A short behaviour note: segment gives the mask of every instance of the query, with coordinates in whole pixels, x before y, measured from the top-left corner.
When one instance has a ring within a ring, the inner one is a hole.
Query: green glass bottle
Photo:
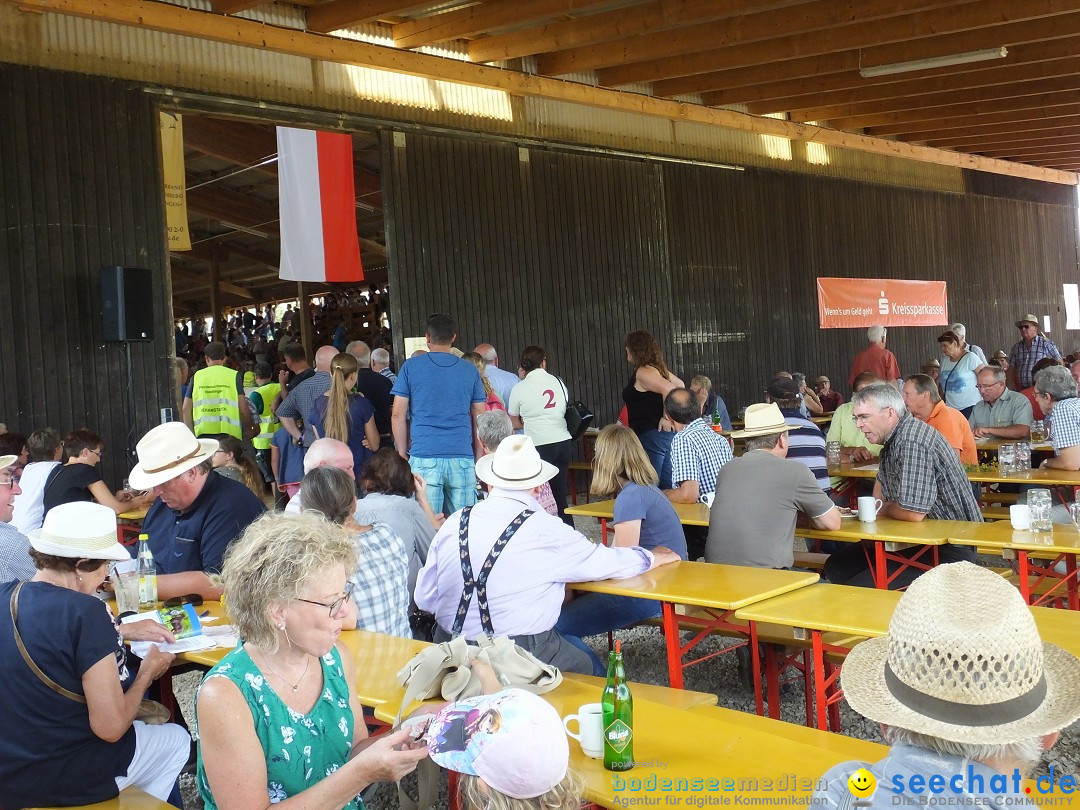
[[[610,653],[606,684],[602,696],[602,711],[604,730],[604,767],[609,770],[618,771],[630,770],[633,766],[633,699],[626,680],[621,651],[621,642],[616,640],[614,650]]]
[[[722,426],[722,422],[719,410],[719,404],[720,400],[718,396],[717,396],[714,402],[714,410],[712,416],[712,424],[714,427],[718,427]]]

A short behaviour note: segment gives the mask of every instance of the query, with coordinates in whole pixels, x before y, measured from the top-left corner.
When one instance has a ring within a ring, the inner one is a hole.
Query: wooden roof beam
[[[7,5],[26,7],[35,13],[54,13],[131,26],[331,63],[355,65],[501,91],[514,96],[537,97],[657,118],[780,137],[893,157],[1072,185],[1080,179],[1075,174],[1038,169],[895,141],[871,138],[864,135],[666,100],[638,94],[622,93],[580,83],[568,82],[356,41],[321,36],[236,17],[225,17],[194,9],[142,0],[0,0]]]
[[[537,59],[538,70],[543,74],[554,75],[613,66],[628,62],[663,59],[699,51],[726,48],[767,40],[786,39],[792,48],[789,57],[848,49],[856,43],[872,45],[873,32],[882,33],[893,26],[883,18],[895,18],[896,37],[900,39],[910,26],[909,19],[938,10],[959,17],[963,8],[947,0],[864,0],[858,3],[845,3],[834,0],[811,0],[796,6],[754,13],[747,11],[739,16],[710,23],[701,23],[659,32],[647,31],[611,42],[572,47],[541,54]],[[806,47],[809,40],[830,38],[845,31],[853,44],[816,50]],[[946,16],[939,15],[935,22],[942,24]],[[982,0],[982,2],[1002,2],[1002,0]]]
[[[1065,124],[1071,119],[1080,117],[1080,104],[1052,107],[1014,110],[955,117],[944,122],[910,122],[893,125],[884,125],[867,128],[864,135],[891,137],[899,136],[913,140],[934,139],[956,134],[986,131],[992,128],[1015,126],[1018,131],[1028,131],[1041,125]]]
[[[780,112],[807,111],[817,108],[832,108],[904,97],[922,97],[927,101],[936,94],[951,95],[958,91],[1007,86],[1025,82],[1074,77],[1080,74],[1080,55],[1065,59],[1056,59],[1045,62],[1005,66],[982,70],[961,70],[947,75],[879,83],[868,83],[864,86],[835,92],[803,94],[747,104],[747,111],[753,114]],[[703,102],[711,106],[717,103],[714,93],[703,97]],[[806,118],[801,114],[791,116],[795,120],[818,120],[812,117]]]
[[[1072,121],[1070,125],[1047,127],[1038,126],[1043,122],[1033,122],[1026,132],[1021,128],[993,133],[968,133],[948,138],[933,139],[932,143],[940,148],[947,148],[963,151],[977,150],[980,146],[988,144],[1006,144],[1047,140],[1062,136],[1080,136],[1080,117],[1069,119],[1056,119],[1060,121]],[[923,138],[924,143],[932,140]]]
[[[969,102],[981,102],[1010,99],[1018,99],[1073,90],[1079,86],[1075,77],[1080,71],[1080,59],[1074,63],[1072,74],[1051,78],[972,88],[933,92],[928,86],[926,93],[908,92],[901,96],[876,99],[830,107],[807,107],[791,111],[790,119],[800,121],[829,121],[861,119],[885,113],[913,110],[928,111],[934,108]]]
[[[199,287],[209,289],[210,281],[209,277],[190,270],[177,263],[178,254],[171,254],[172,262],[171,272],[174,278],[182,279]],[[254,296],[249,290],[226,281],[218,280],[218,286],[220,290],[245,300],[254,301]]]
[[[1012,160],[1046,160],[1057,159],[1064,156],[1080,156],[1080,140],[1075,139],[1055,144],[1051,146],[1023,148],[980,150],[980,154]]]
[[[468,38],[483,32],[519,27],[523,24],[553,19],[566,14],[593,11],[626,4],[627,0],[488,0],[475,5],[449,12],[421,17],[396,24],[393,29],[395,47],[406,49],[435,44],[455,39]]]
[[[241,193],[226,189],[205,186],[187,190],[187,201],[188,209],[224,223],[258,231],[275,236],[279,233],[278,219],[279,213],[276,205],[263,202]]]
[[[773,0],[763,3],[751,3],[746,0],[654,0],[648,3],[572,19],[552,22],[542,26],[476,39],[469,44],[469,58],[476,62],[489,62],[548,52],[591,46],[616,40],[628,44],[635,41],[635,35],[654,37],[667,30],[679,29],[670,36],[692,36],[697,29],[683,26],[726,20],[722,28],[729,29],[757,16],[764,10],[779,9],[793,18],[805,19],[811,16],[809,7],[825,6],[833,11],[839,5],[821,0],[791,8],[803,0]],[[921,0],[924,4],[934,0]]]
[[[326,33],[355,25],[401,14],[425,5],[423,0],[367,0],[330,0],[330,2],[308,7],[305,12],[308,30],[320,33]]]
[[[937,121],[947,122],[956,117],[984,115],[988,113],[1042,109],[1050,107],[1071,105],[1080,102],[1080,89],[1071,89],[1066,91],[1022,96],[985,101],[973,100],[925,108],[883,112],[830,120],[830,125],[847,130],[916,122]]]
[[[655,94],[665,96],[692,93],[708,94],[707,103],[711,106],[741,104],[860,88],[881,87],[923,79],[931,81],[965,73],[980,74],[993,70],[1008,69],[1054,60],[1071,58],[1080,53],[1080,36],[1010,46],[1006,67],[995,67],[1000,63],[992,62],[922,70],[864,79],[858,72],[860,54],[857,50],[776,63],[772,65],[723,71],[656,82],[652,87]]]
[[[597,75],[600,85],[610,86],[672,78],[792,60],[822,54],[862,49],[862,66],[878,65],[1080,34],[1080,4],[1072,0],[1043,0],[1022,6],[1003,0],[988,0],[897,19],[911,24],[904,34],[879,22],[843,26],[825,32],[784,37],[752,44],[710,49],[675,57],[639,61],[598,70]],[[932,20],[940,24],[936,28],[926,23]]]

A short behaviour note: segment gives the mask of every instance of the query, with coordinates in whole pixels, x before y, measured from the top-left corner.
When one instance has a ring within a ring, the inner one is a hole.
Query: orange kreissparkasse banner
[[[947,286],[945,281],[838,278],[817,278],[820,328],[864,328],[875,325],[891,326],[931,326],[948,325]]]

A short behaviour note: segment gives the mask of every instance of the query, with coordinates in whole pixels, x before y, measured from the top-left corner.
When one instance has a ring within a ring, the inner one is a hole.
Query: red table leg
[[[1029,584],[1029,569],[1027,552],[1023,550],[1017,550],[1019,586],[1020,592],[1025,603],[1029,605],[1033,604]]]
[[[814,672],[816,713],[817,729],[826,730],[827,726],[827,694],[824,669],[824,655],[820,630],[812,630],[812,652]]]
[[[601,532],[601,539],[602,545],[607,546],[609,545],[608,539],[608,535],[607,518],[600,518]]]
[[[670,602],[662,602],[663,624],[668,657],[669,677],[669,683],[672,688],[683,689],[683,682],[682,652],[680,642],[678,616],[675,609],[675,604]]]
[[[757,630],[756,621],[749,622],[750,640],[753,680],[755,695],[755,705],[757,716],[764,716],[760,661],[755,653],[758,648]],[[770,696],[770,710],[772,705]]]
[[[887,566],[885,556],[885,543],[880,541],[874,541],[874,558],[872,574],[875,589],[887,589]]]

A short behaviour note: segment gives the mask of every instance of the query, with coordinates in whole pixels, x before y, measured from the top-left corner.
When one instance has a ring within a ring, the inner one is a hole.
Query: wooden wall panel
[[[0,421],[23,434],[47,425],[63,432],[85,425],[101,434],[107,446],[102,471],[109,486],[118,486],[130,468],[126,449],[159,420],[159,408],[172,405],[170,360],[171,332],[167,293],[167,260],[155,112],[152,101],[132,84],[93,77],[0,64],[0,309],[5,315],[0,364]],[[107,264],[140,267],[153,271],[153,300],[138,303],[155,310],[155,341],[131,344],[134,411],[126,414],[127,371],[123,346],[102,343],[99,269]]]
[[[500,348],[504,367],[512,367],[517,350],[532,341],[548,349],[552,367],[604,422],[615,416],[629,371],[622,349],[625,332],[642,327],[656,333],[674,370],[688,382],[696,372],[710,375],[733,410],[760,399],[769,378],[779,369],[831,376],[845,393],[850,358],[865,346],[864,331],[818,329],[815,279],[820,276],[945,279],[950,286],[950,316],[967,324],[970,339],[989,351],[1010,346],[1018,337],[1012,321],[1027,311],[1052,315],[1052,336],[1065,353],[1080,349],[1080,341],[1064,331],[1061,283],[1078,280],[1076,207],[1031,187],[986,186],[984,195],[930,192],[752,168],[743,171],[460,140],[445,137],[408,135],[405,147],[394,147],[388,135],[385,186],[393,197],[388,224],[391,284],[398,335],[419,334],[428,311],[448,310],[462,323],[459,345],[466,350],[483,338]],[[937,353],[938,327],[890,329],[890,344],[906,374]]]

